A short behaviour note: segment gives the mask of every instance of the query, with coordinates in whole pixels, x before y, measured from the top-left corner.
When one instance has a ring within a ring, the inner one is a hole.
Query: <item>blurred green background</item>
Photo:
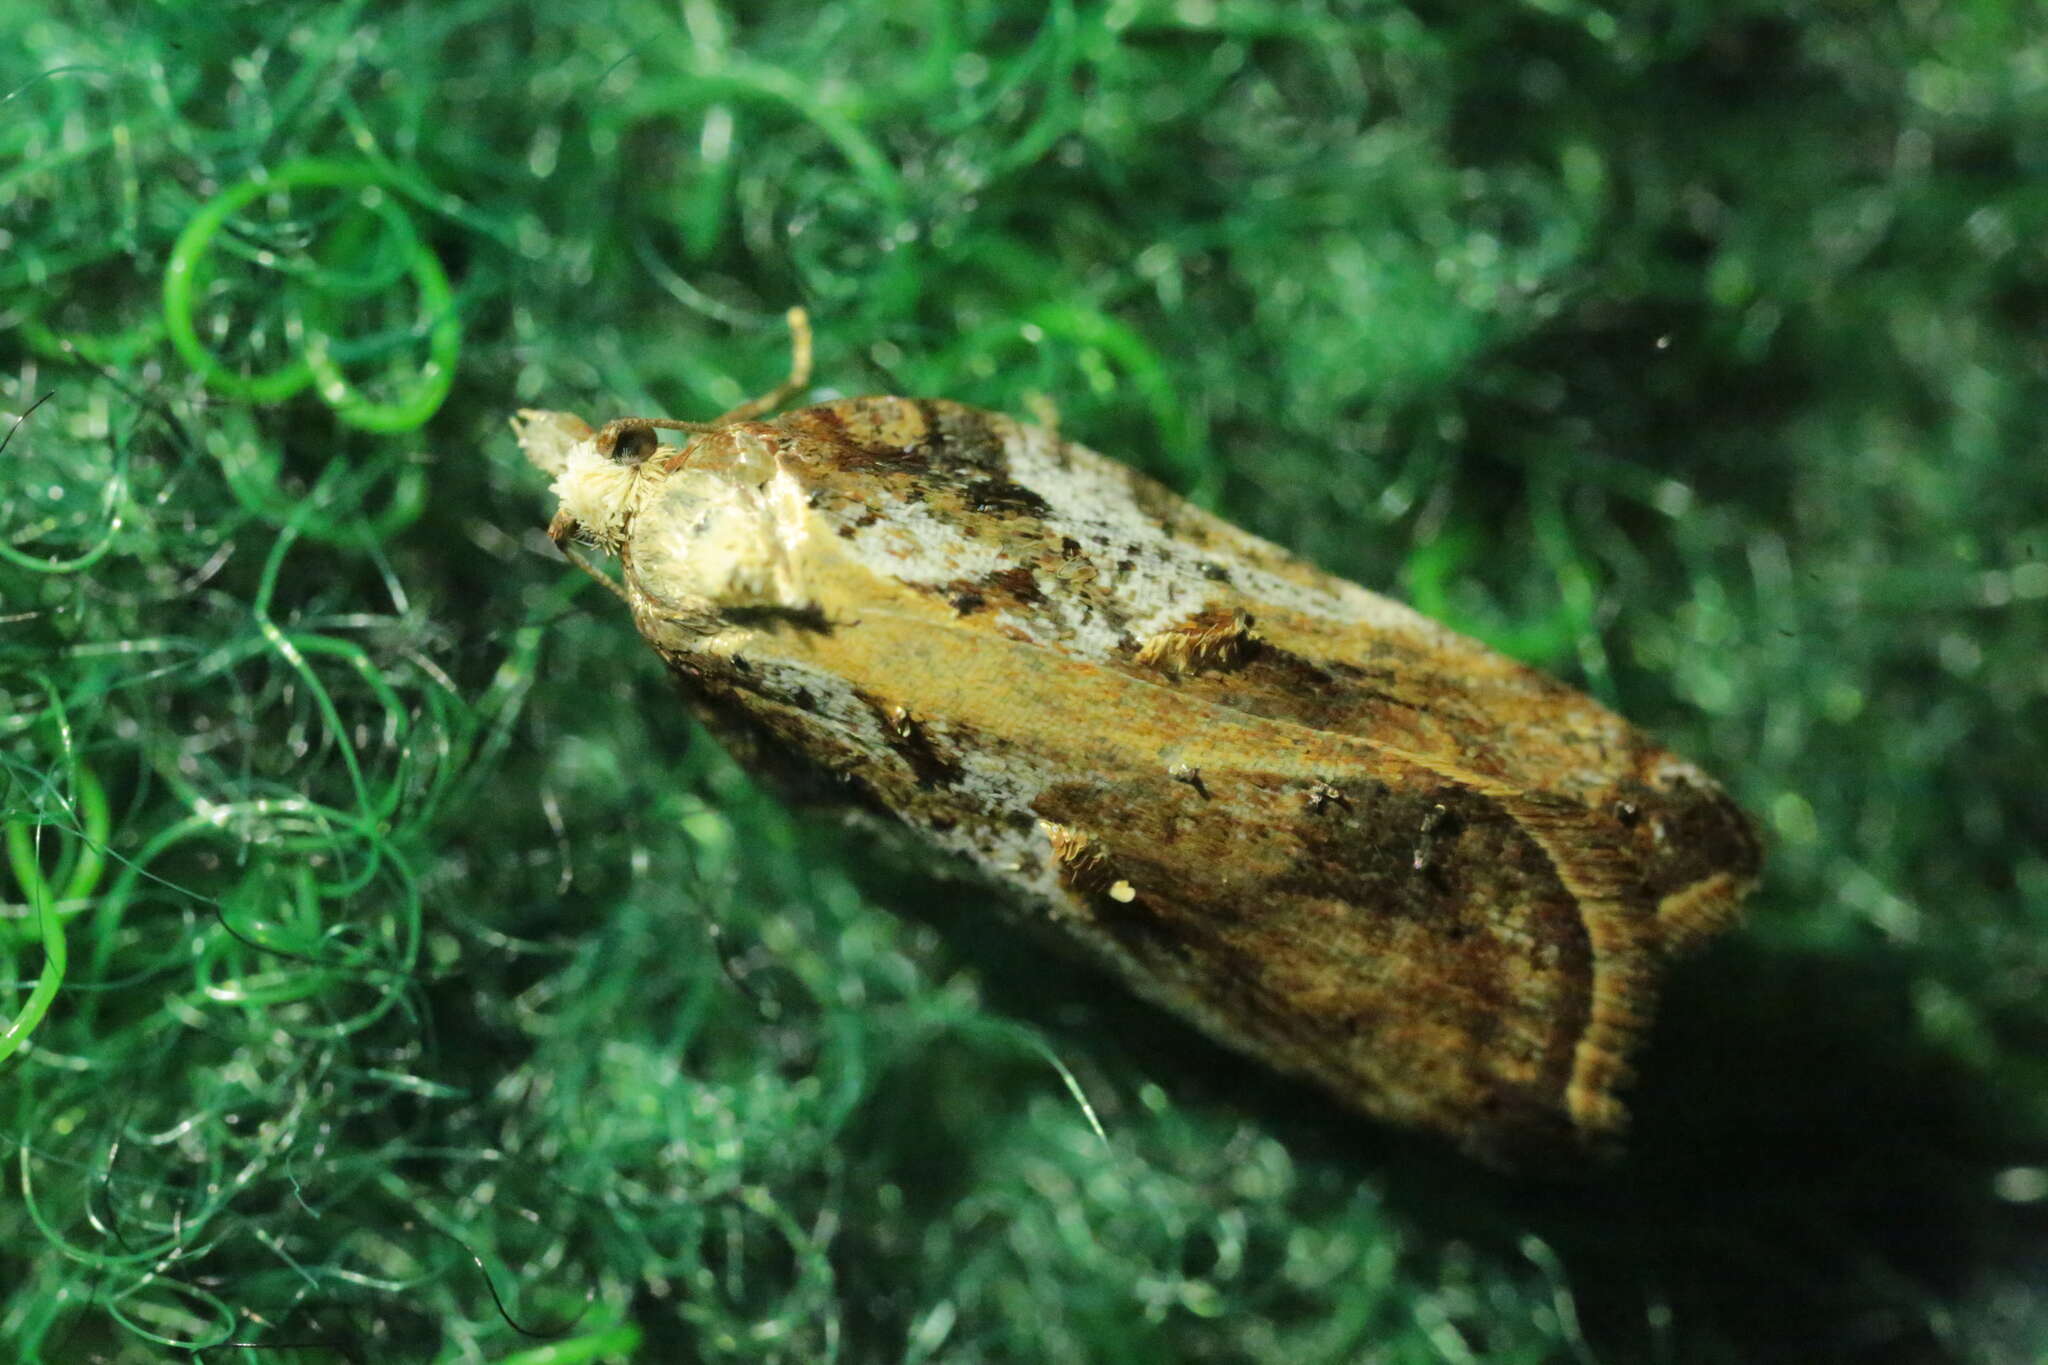
[[[0,413],[23,420],[0,459],[0,1353],[23,1362],[204,1361],[2036,1361],[2048,1347],[2048,459],[2048,26],[2032,3],[1013,3],[0,3]],[[545,546],[549,500],[504,425],[517,406],[708,417],[781,376],[790,303],[817,322],[820,391],[935,394],[1013,411],[1048,396],[1067,431],[1319,562],[1573,679],[1725,778],[1768,829],[1773,863],[1748,927],[1677,974],[1638,1095],[1632,1156],[1584,1183],[1516,1182],[1332,1111],[992,924],[979,889],[873,857],[862,836],[772,802],[689,723],[616,605]]]

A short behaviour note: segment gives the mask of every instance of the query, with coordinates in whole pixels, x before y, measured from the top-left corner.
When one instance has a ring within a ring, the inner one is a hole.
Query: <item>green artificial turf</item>
[[[2031,3],[1169,3],[133,3],[0,0],[0,411],[22,420],[0,462],[0,1357],[23,1362],[592,1361],[2034,1361],[2048,1347],[2048,255],[2048,27]],[[878,855],[828,816],[787,812],[695,730],[617,605],[546,546],[549,499],[505,427],[518,406],[709,417],[780,377],[794,303],[819,329],[819,391],[940,395],[1017,412],[1050,398],[1065,431],[1321,562],[1578,682],[1724,778],[1767,828],[1772,862],[1749,926],[1679,972],[1645,1068],[1630,1159],[1583,1183],[1518,1182],[1333,1112],[992,922],[981,890]]]

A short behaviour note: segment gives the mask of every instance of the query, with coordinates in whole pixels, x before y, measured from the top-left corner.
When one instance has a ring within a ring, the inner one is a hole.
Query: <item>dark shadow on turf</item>
[[[1933,1322],[2001,1257],[2017,1232],[2014,1209],[1994,1198],[1992,1176],[2019,1157],[1999,1149],[2000,1102],[1979,1079],[1920,1042],[1910,1003],[1920,972],[1911,957],[1878,946],[1853,954],[1776,951],[1737,936],[1675,969],[1632,1103],[1636,1121],[1628,1155],[1579,1179],[1521,1179],[1482,1169],[1443,1145],[1349,1116],[1312,1088],[1271,1075],[1135,998],[1091,968],[1003,924],[979,887],[851,858],[873,898],[932,924],[977,972],[992,1009],[1045,1028],[1114,1067],[1115,1051],[1184,1106],[1247,1113],[1288,1144],[1308,1179],[1328,1182],[1334,1199],[1352,1182],[1372,1180],[1424,1247],[1465,1243],[1506,1264],[1528,1265],[1521,1244],[1533,1233],[1555,1252],[1597,1359],[1910,1362],[1948,1359]],[[957,1155],[976,1140],[946,1098],[945,1076],[920,1073],[885,1080],[859,1127],[883,1146],[915,1153],[922,1202],[936,1215],[971,1184],[971,1164]],[[1082,1077],[1111,1128],[1126,1096]],[[1048,1083],[1029,1057],[1018,1059],[1016,1084],[1030,1090]],[[986,1057],[966,1084],[987,1095]]]

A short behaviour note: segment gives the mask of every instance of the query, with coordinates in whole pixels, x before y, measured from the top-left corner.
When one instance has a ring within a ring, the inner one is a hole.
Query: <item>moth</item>
[[[1583,694],[1210,515],[1133,470],[1037,425],[943,400],[861,396],[770,414],[808,384],[809,332],[795,312],[796,365],[781,389],[708,423],[622,417],[595,428],[567,413],[523,411],[513,426],[560,501],[549,534],[618,595],[700,719],[748,764],[785,780],[820,782],[977,868],[1014,908],[1214,1038],[1381,1120],[1437,1132],[1494,1166],[1571,1163],[1611,1151],[1627,1123],[1623,1098],[1667,962],[1731,924],[1762,859],[1750,821],[1710,778]],[[615,581],[575,553],[579,545],[617,560]]]

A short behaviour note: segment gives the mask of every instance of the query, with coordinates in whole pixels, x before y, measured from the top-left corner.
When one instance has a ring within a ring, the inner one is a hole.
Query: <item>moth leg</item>
[[[599,582],[620,599],[629,603],[631,599],[621,586],[588,562],[571,543],[579,525],[564,507],[556,513],[547,530],[550,539],[570,562],[587,575]]]
[[[790,372],[784,382],[769,393],[750,400],[721,415],[710,425],[714,427],[752,419],[773,411],[809,386],[812,368],[812,335],[806,311],[800,307],[791,307],[785,315],[791,334],[792,355]]]
[[[1058,407],[1054,400],[1044,393],[1033,391],[1025,395],[1024,402],[1026,409],[1037,423],[1044,428],[1053,447],[1057,450],[1062,446],[1060,431],[1060,415]]]

